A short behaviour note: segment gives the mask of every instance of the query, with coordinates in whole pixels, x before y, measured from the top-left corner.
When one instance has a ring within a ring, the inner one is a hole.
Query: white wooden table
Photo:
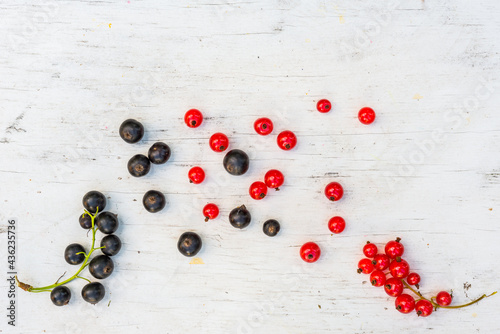
[[[108,209],[119,214],[123,250],[115,258],[116,272],[103,282],[107,290],[106,298],[94,307],[80,298],[81,280],[68,284],[74,295],[68,307],[53,307],[48,294],[17,293],[17,328],[6,324],[7,282],[1,279],[1,333],[317,333],[500,332],[498,295],[460,311],[440,310],[428,318],[400,314],[382,288],[373,288],[355,269],[366,239],[381,245],[398,236],[404,240],[406,258],[422,278],[422,290],[427,296],[453,288],[457,304],[499,289],[500,151],[499,5],[497,1],[416,0],[387,2],[278,0],[245,2],[215,1],[125,1],[19,2],[1,1],[0,86],[1,268],[6,273],[6,225],[10,216],[18,219],[17,271],[22,280],[37,285],[51,284],[65,271],[75,271],[63,259],[64,248],[73,241],[88,245],[90,240],[78,224],[82,196],[89,190],[97,189],[109,196]],[[248,151],[252,167],[244,177],[230,177],[222,167],[223,155],[212,152],[207,144],[209,135],[220,130],[230,136],[231,147]],[[172,159],[139,180],[127,173],[126,163],[133,154],[146,153],[151,144],[159,140],[171,145]],[[257,203],[247,195],[248,186],[271,168],[281,169],[287,177],[282,190]],[[203,236],[203,248],[194,264],[175,249],[178,236],[189,229]],[[136,118],[145,125],[146,135],[140,143],[131,146],[119,138],[117,129],[125,118]],[[142,195],[151,188],[164,191],[170,204],[159,214],[148,214],[141,205]],[[249,228],[238,231],[229,225],[227,215],[232,208],[243,203],[251,210],[253,221]],[[301,244],[315,240],[324,251],[316,264],[305,264],[298,255]],[[275,135],[286,128],[296,132],[300,143],[290,153],[277,149]],[[339,203],[328,202],[321,191],[330,181],[341,181],[347,193]],[[274,119],[275,134],[260,138],[252,130],[253,121],[262,115]],[[184,112],[195,106],[207,117],[199,129],[188,129],[183,122]],[[187,183],[187,170],[193,165],[202,165],[209,176],[201,186]],[[220,204],[221,218],[205,224],[200,210],[207,201]],[[341,235],[331,235],[326,227],[329,217],[342,214],[348,226]],[[277,218],[283,227],[278,237],[269,238],[261,232],[263,220]],[[377,113],[376,123],[366,127],[356,119],[358,109],[370,105]],[[315,102],[328,97],[335,106],[329,114],[315,112]]]

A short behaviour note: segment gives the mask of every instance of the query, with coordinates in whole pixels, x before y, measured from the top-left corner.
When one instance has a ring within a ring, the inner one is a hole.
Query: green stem
[[[439,305],[434,302],[433,303],[432,297],[430,300],[426,298],[418,291],[414,289],[403,279],[401,280],[405,287],[407,288],[413,292],[415,294],[422,299],[426,300],[430,302],[431,302],[434,307],[440,307]]]
[[[496,291],[488,295],[484,294],[480,297],[468,303],[462,305],[450,306],[437,306],[439,307],[449,309],[456,309],[466,307],[470,305],[474,304],[485,298],[489,297],[496,294],[497,293]],[[434,300],[435,298],[436,297],[432,297],[431,300]]]
[[[431,297],[431,299],[428,299],[424,297],[423,296],[420,292],[415,290],[403,279],[400,281],[402,281],[406,288],[407,288],[422,299],[426,300],[432,303],[432,305],[436,308],[456,309],[466,307],[476,303],[485,298],[495,295],[497,291],[494,292],[489,295],[484,294],[480,297],[468,303],[460,305],[448,306],[442,306],[436,303],[435,300],[436,297]]]
[[[88,254],[85,255],[85,259],[78,271],[72,276],[65,280],[61,282],[46,286],[42,287],[33,287],[27,284],[17,281],[19,287],[29,292],[43,292],[50,291],[54,288],[68,283],[77,278],[86,279],[78,275],[88,266],[89,259],[92,253],[96,250],[103,247],[95,248],[95,238],[97,230],[97,227],[94,222],[96,217],[98,214],[98,207],[94,215],[91,215],[86,209],[84,214],[88,214],[91,218],[92,228],[91,226],[92,234],[92,241],[91,248]]]

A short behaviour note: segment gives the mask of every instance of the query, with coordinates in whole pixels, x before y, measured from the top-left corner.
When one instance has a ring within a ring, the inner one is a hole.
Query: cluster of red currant
[[[395,304],[396,309],[400,312],[406,314],[415,310],[418,316],[426,317],[439,308],[444,308],[453,309],[465,307],[474,304],[484,298],[494,295],[496,292],[489,295],[483,295],[477,299],[466,304],[450,306],[452,299],[452,295],[446,291],[442,291],[429,299],[425,298],[419,291],[420,275],[410,271],[410,266],[407,261],[401,258],[404,252],[404,247],[399,238],[395,240],[389,241],[385,246],[385,253],[378,253],[378,249],[375,244],[368,242],[363,246],[363,252],[366,257],[360,260],[358,264],[358,273],[370,274],[370,281],[372,285],[377,287],[384,286],[384,290],[389,296],[396,297]],[[409,294],[403,293],[406,288],[416,296],[417,300]],[[416,286],[416,290],[411,286]],[[388,278],[389,273],[392,277]]]

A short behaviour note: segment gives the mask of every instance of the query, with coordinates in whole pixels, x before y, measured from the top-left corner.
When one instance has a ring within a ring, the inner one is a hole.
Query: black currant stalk
[[[51,292],[55,288],[66,284],[78,278],[88,281],[90,283],[89,279],[79,276],[79,275],[89,264],[90,257],[94,251],[104,247],[95,247],[96,233],[98,229],[97,224],[95,224],[95,220],[97,216],[99,211],[99,206],[94,215],[85,209],[85,213],[82,215],[89,215],[91,219],[92,242],[90,251],[86,255],[83,251],[82,253],[86,256],[81,266],[74,275],[63,281],[59,282],[59,280],[55,283],[51,285],[40,287],[34,287],[31,285],[22,282],[18,280],[17,276],[15,276],[18,287],[26,291],[35,293],[42,292]]]
[[[413,293],[419,297],[418,301],[419,300],[421,299],[429,301],[433,306],[436,311],[439,308],[452,309],[456,309],[466,307],[474,304],[485,298],[495,295],[498,292],[496,291],[488,295],[484,294],[478,298],[468,303],[460,305],[445,306],[437,304],[434,299],[435,299],[435,297],[431,297],[430,299],[424,297],[420,292],[420,291],[414,289],[403,279],[401,280],[405,287],[406,288],[413,292]]]

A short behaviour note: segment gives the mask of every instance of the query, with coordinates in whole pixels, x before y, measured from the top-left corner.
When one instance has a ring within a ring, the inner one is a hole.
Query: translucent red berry
[[[316,243],[312,242],[306,242],[300,249],[300,255],[303,260],[310,263],[315,262],[319,259],[321,252],[320,248],[319,247]]]
[[[260,181],[255,181],[257,182],[252,183],[249,189],[249,193],[252,198],[256,200],[260,200],[264,198],[267,194],[267,187],[265,183]]]
[[[332,106],[329,100],[325,99],[322,99],[318,101],[316,107],[318,111],[322,113],[326,113],[330,111],[332,107]]]
[[[390,241],[386,244],[385,248],[385,252],[388,257],[392,259],[395,259],[396,257],[400,257],[403,255],[404,251],[404,247],[400,242],[401,238],[398,238],[394,241]]]
[[[377,287],[384,286],[386,281],[386,276],[384,272],[379,270],[374,270],[370,275],[370,281],[373,286]]]
[[[358,118],[360,121],[362,123],[367,125],[373,123],[373,122],[375,119],[375,113],[372,108],[366,107],[360,110],[358,114]]]
[[[390,260],[388,256],[384,254],[377,254],[373,259],[372,263],[374,264],[376,270],[386,270],[389,266],[391,261]]]
[[[418,301],[417,301],[415,305],[415,309],[418,316],[425,317],[430,316],[428,315],[432,314],[434,308],[431,302],[427,300],[422,299]]]
[[[407,283],[410,285],[414,285],[418,288],[419,288],[418,284],[420,283],[420,279],[421,279],[419,274],[415,273],[410,273],[406,279]]]
[[[369,274],[374,270],[374,266],[371,259],[365,258],[363,259],[361,259],[358,263],[358,267],[357,272],[360,273]]]
[[[275,169],[270,169],[265,175],[264,179],[266,186],[272,189],[279,190],[279,187],[283,185],[284,181],[284,176],[280,171]]]
[[[273,125],[272,121],[268,118],[258,118],[254,123],[254,128],[257,133],[261,135],[266,135],[270,134],[273,130]]]
[[[441,306],[446,306],[450,305],[452,301],[452,297],[449,293],[445,291],[442,291],[438,293],[436,297],[436,303]]]
[[[214,133],[210,138],[209,140],[209,144],[212,150],[216,152],[221,152],[225,151],[228,147],[229,146],[229,142],[228,138],[225,134],[221,133]]]
[[[196,166],[196,167],[191,168],[188,173],[188,177],[189,177],[191,183],[199,184],[200,183],[205,179],[205,174],[204,170],[200,167]]]
[[[297,143],[297,139],[294,133],[290,131],[287,130],[280,133],[277,138],[277,142],[279,147],[284,150],[290,150],[294,148],[295,147]]]
[[[343,196],[343,188],[340,183],[336,182],[330,182],[325,188],[325,192],[324,190],[325,195],[328,199],[332,201],[336,201],[340,200]]]
[[[210,203],[206,205],[205,205],[203,209],[203,214],[205,218],[206,223],[207,222],[211,219],[215,219],[219,214],[219,209],[216,204]]]
[[[396,298],[395,303],[396,309],[400,312],[406,314],[412,312],[415,308],[415,302],[414,298],[410,295],[406,294],[402,294]]]
[[[373,258],[377,253],[378,249],[376,245],[368,241],[364,246],[363,248],[363,252],[365,256],[369,258]]]
[[[328,227],[331,232],[337,234],[342,233],[345,228],[346,224],[344,219],[343,218],[339,216],[335,216],[330,219],[328,223]]]
[[[410,271],[410,267],[407,261],[398,257],[398,258],[392,261],[389,267],[390,272],[393,277],[402,279],[408,276]]]
[[[190,109],[192,110],[187,111],[184,117],[185,122],[188,127],[195,128],[201,125],[203,118],[202,114],[199,110],[195,109]]]
[[[396,297],[402,294],[404,286],[401,280],[392,277],[387,279],[384,288],[385,291],[389,296]]]

